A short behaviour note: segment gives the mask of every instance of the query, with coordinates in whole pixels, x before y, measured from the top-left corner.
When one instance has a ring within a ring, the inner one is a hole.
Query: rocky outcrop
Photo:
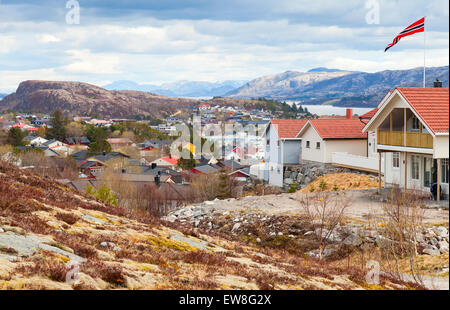
[[[128,118],[136,115],[163,118],[179,111],[187,111],[187,108],[199,104],[198,100],[186,98],[168,97],[148,92],[125,90],[117,91],[104,89],[100,87],[86,83],[78,82],[52,81],[23,81],[19,86],[15,93],[8,95],[0,101],[0,110],[7,110],[32,111],[50,113],[56,110],[60,110],[67,115],[98,115],[105,118]],[[241,106],[250,102],[249,100],[238,100],[223,98],[216,98],[206,102],[213,104]]]
[[[170,98],[150,93],[135,91],[109,91],[99,87],[90,84],[78,82],[34,81],[26,81],[21,83],[15,93],[5,97],[0,103],[0,110],[10,109],[34,111],[39,111],[48,113],[58,109],[69,115],[82,115],[97,114],[103,117],[129,117],[135,115],[151,115],[155,117],[161,117],[165,115],[169,115],[186,106],[195,104],[198,102],[192,99]]]
[[[366,247],[367,245],[383,247],[392,241],[383,236],[381,229],[366,228],[362,225],[351,222],[345,225],[339,225],[332,231],[315,227],[314,223],[302,222],[301,217],[293,216],[279,215],[257,212],[250,210],[229,210],[223,211],[223,208],[214,208],[222,201],[208,201],[198,204],[185,207],[172,212],[162,219],[173,223],[177,222],[193,228],[200,229],[245,237],[259,242],[263,239],[278,236],[289,239],[293,242],[305,242],[305,238],[318,240],[321,235],[332,245],[325,256],[333,254],[340,244],[355,247]],[[438,255],[449,252],[449,230],[443,226],[426,227],[415,237],[419,254]],[[317,248],[308,252],[312,256],[316,256]],[[233,204],[233,198],[228,201]]]

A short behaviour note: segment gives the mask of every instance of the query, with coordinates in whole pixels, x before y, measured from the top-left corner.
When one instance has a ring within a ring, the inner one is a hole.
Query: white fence
[[[343,152],[332,152],[332,164],[348,167],[350,168],[373,171],[378,171],[379,167],[379,159],[377,158],[360,156],[347,153]],[[382,158],[381,168],[381,172],[384,173],[384,159]]]

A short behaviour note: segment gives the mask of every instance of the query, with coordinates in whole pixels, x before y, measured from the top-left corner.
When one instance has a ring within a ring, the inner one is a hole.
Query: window
[[[441,182],[444,183],[449,183],[449,159],[441,159]]]
[[[419,172],[420,161],[419,160],[419,156],[415,155],[412,155],[411,158],[411,178],[415,180],[419,180],[420,175]]]
[[[412,121],[412,129],[415,130],[419,130],[420,123],[419,119],[415,116],[413,116]]]
[[[306,148],[310,148],[310,141],[306,141]]]
[[[270,139],[267,139],[266,142],[267,145],[270,145]]]
[[[277,140],[277,147],[280,147],[280,140]]]
[[[432,182],[432,162],[433,162],[432,158],[426,157],[424,157],[423,164],[423,183],[424,187],[430,187]]]
[[[320,142],[317,142],[316,145],[316,149],[320,149]]]
[[[396,152],[394,152],[393,155],[393,160],[392,164],[393,168],[399,168],[400,166],[400,153]]]

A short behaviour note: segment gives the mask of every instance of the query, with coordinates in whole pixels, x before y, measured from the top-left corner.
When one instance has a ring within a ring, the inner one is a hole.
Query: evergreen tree
[[[25,145],[25,141],[23,141],[27,134],[19,128],[13,127],[8,131],[7,142],[7,143],[12,145],[15,146],[23,146]]]
[[[63,141],[66,137],[66,125],[68,124],[68,120],[67,118],[63,116],[62,112],[58,110],[56,110],[52,115],[52,120],[51,118],[50,124],[51,128],[48,128],[46,132],[46,138],[49,139],[55,139],[59,141]]]
[[[93,155],[98,154],[106,153],[110,153],[112,150],[111,145],[105,140],[101,140],[97,142],[91,142],[89,145],[89,153]]]

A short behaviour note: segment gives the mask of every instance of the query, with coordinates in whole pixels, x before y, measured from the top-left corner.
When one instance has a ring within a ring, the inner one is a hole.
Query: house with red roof
[[[168,157],[163,157],[155,160],[150,163],[150,165],[155,164],[159,167],[168,167],[172,169],[176,169],[178,162],[178,157],[172,156],[166,156]]]
[[[362,131],[365,124],[358,119],[353,117],[352,109],[347,109],[347,114],[346,118],[324,119],[309,119],[295,136],[301,140],[301,161],[310,161],[324,163],[332,163],[332,156],[334,152],[344,152],[348,154],[364,157],[367,156],[367,133]]]
[[[413,189],[431,192],[435,199],[448,198],[449,190],[449,88],[442,88],[440,82],[435,82],[435,88],[399,87],[390,92],[374,111],[373,115],[364,127],[363,132],[376,132],[376,150],[379,155],[380,169],[384,158],[385,171],[384,178],[385,184],[394,184],[406,189]],[[380,177],[380,188],[381,186],[381,172]]]
[[[283,179],[285,167],[288,165],[294,165],[299,164],[302,149],[301,146],[301,138],[297,138],[297,134],[307,121],[306,119],[274,119],[269,122],[264,132],[264,136],[266,141],[265,160],[265,170],[264,179],[273,185],[283,187]]]

